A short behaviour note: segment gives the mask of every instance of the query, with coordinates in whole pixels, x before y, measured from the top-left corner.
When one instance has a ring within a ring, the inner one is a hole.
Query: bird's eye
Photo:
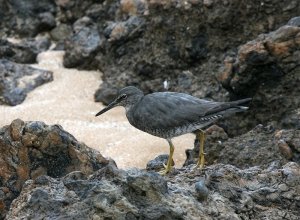
[[[120,97],[120,99],[124,99],[128,97],[127,96],[126,94],[122,94]]]

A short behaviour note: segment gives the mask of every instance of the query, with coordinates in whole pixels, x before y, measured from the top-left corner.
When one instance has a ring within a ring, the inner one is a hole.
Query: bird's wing
[[[174,128],[184,126],[198,121],[208,110],[213,108],[220,104],[219,102],[208,101],[191,96],[187,94],[170,92],[164,92],[162,93],[154,93],[144,96],[138,105],[134,112],[135,119],[146,123],[148,128],[159,129],[163,129]]]
[[[247,99],[236,100],[238,101],[224,102],[220,102],[216,105],[210,108],[205,111],[203,116],[205,116],[217,113],[231,108],[245,109],[245,107],[239,105],[252,101],[252,98],[245,98]]]

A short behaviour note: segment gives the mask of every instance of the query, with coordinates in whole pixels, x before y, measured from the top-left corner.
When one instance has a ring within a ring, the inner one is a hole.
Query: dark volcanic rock
[[[25,39],[23,40],[19,43],[12,43],[6,40],[2,39],[0,39],[0,56],[2,59],[6,59],[19,63],[36,63],[36,58],[39,53],[45,51],[49,48],[51,43],[50,42],[48,38],[40,38],[36,39]]]
[[[158,155],[155,159],[149,161],[146,166],[146,170],[149,171],[157,171],[155,172],[162,170],[167,163],[169,156],[168,154]],[[172,166],[176,165],[175,164],[173,160],[172,162]]]
[[[77,0],[57,0],[56,3],[60,10],[59,19],[61,22],[65,23],[72,24],[77,20],[87,15],[91,17],[98,18],[113,18],[115,14],[111,13],[110,7],[115,5],[119,3],[119,1],[110,0],[106,1],[102,0],[87,0],[83,1]]]
[[[106,105],[107,105],[112,101],[110,100],[114,100],[118,94],[118,88],[114,87],[113,87],[109,85],[105,82],[103,82],[103,84],[101,86],[94,95],[95,100],[100,100]]]
[[[12,0],[8,1],[4,0],[0,0],[0,7],[1,21],[0,26],[2,31],[1,36],[10,35],[16,34],[23,37],[34,37],[39,33],[44,31],[48,31],[56,26],[55,16],[56,12],[56,7],[55,0],[25,0],[27,1]]]
[[[231,59],[231,62],[227,63],[227,68],[220,76],[221,81],[233,97],[240,96],[248,96],[253,97],[253,99],[249,113],[243,118],[244,123],[252,126],[261,123],[265,123],[272,120],[276,126],[287,128],[295,128],[300,129],[299,125],[300,117],[299,111],[300,105],[300,37],[300,27],[292,26],[287,25],[267,34],[263,34],[259,36],[254,40],[242,45],[239,49],[237,56]]]
[[[300,174],[300,167],[295,163],[289,163],[281,167],[276,168],[262,169],[258,167],[242,170],[230,165],[219,164],[207,168],[205,172],[208,177],[207,186],[209,192],[204,202],[199,200],[199,191],[194,188],[203,177],[201,173],[185,169],[181,170],[178,175],[162,177],[154,173],[147,173],[137,170],[122,171],[110,166],[104,168],[87,177],[77,172],[62,178],[56,179],[44,176],[43,180],[27,181],[20,196],[14,200],[6,219],[37,218],[41,219],[45,218],[52,219],[58,218],[65,219],[174,219],[287,219],[297,220],[300,214],[299,208],[300,200],[299,194]]]
[[[0,219],[3,218],[11,203],[19,194],[25,182],[30,179],[35,179],[39,184],[44,185],[48,183],[47,177],[41,175],[47,175],[55,178],[64,176],[73,171],[80,171],[85,175],[91,174],[92,172],[101,168],[110,163],[101,154],[89,148],[82,143],[79,143],[72,135],[65,131],[58,125],[49,126],[41,122],[24,122],[19,119],[12,121],[11,125],[0,128],[0,214]],[[45,201],[49,198],[47,194],[44,190],[40,189],[35,194],[30,202],[32,204],[36,204],[40,202]],[[57,205],[62,203],[58,201]]]
[[[245,134],[232,138],[228,138],[224,130],[215,126],[211,127],[206,130],[207,136],[204,149],[206,162],[208,164],[220,163],[231,164],[240,168],[248,168],[252,166],[260,166],[266,168],[272,163],[282,165],[290,161],[300,163],[300,130],[275,130],[273,126],[270,125],[266,126],[258,125],[257,127]],[[198,141],[195,141],[194,150],[186,150],[187,158],[185,162],[185,166],[197,163],[199,152],[199,145]]]
[[[29,66],[28,65],[18,64],[4,59],[0,59],[0,104],[17,105],[23,102],[26,97],[27,93],[31,91],[35,88],[45,83],[53,80],[53,76],[52,72],[44,70],[37,69]]]
[[[61,21],[69,22],[73,19],[67,19],[68,11],[76,23],[81,23],[82,35],[73,24],[73,29],[76,33],[66,41],[66,53],[64,59],[65,66],[92,69],[100,69],[103,73],[103,83],[95,94],[95,100],[108,104],[115,96],[117,90],[124,86],[133,85],[138,87],[146,93],[167,90],[181,92],[187,92],[198,97],[212,99],[219,101],[225,101],[255,96],[253,102],[250,106],[250,112],[246,118],[243,114],[219,123],[230,136],[245,133],[258,124],[278,120],[278,127],[291,128],[298,124],[288,118],[299,118],[294,110],[299,108],[299,86],[298,61],[299,54],[297,18],[290,19],[300,13],[299,1],[284,2],[280,1],[264,2],[259,3],[239,0],[219,1],[214,0],[208,1],[127,1],[123,1],[106,1],[95,4],[90,0],[83,5],[80,18],[72,10],[78,10],[78,5],[69,3],[64,6],[60,6],[62,12]],[[88,42],[99,42],[91,47],[84,39],[95,37],[100,40]],[[294,27],[288,26],[275,30],[288,22]],[[245,44],[259,35],[258,34],[272,32],[261,35],[255,40]],[[80,51],[88,51],[84,57]],[[79,22],[84,18],[90,22]],[[291,93],[291,98],[284,96]],[[275,94],[284,94],[282,97]]]
[[[95,96],[96,101],[108,102],[115,93],[115,89],[130,85],[138,85],[144,92],[161,91],[167,88],[172,91],[188,92],[196,96],[216,99],[220,101],[228,99],[228,95],[216,78],[224,58],[224,54],[234,54],[239,45],[251,39],[255,38],[258,34],[271,31],[286,23],[291,17],[300,14],[299,1],[284,2],[280,1],[265,2],[261,3],[237,0],[221,1],[214,0],[210,1],[145,1],[141,0],[131,1],[101,1],[96,4],[91,1],[86,1],[79,12],[79,5],[68,1],[64,4],[60,3],[60,7],[62,12],[61,21],[66,22],[71,22],[86,16],[90,18],[97,26],[98,31],[103,40],[101,47],[94,55],[85,57],[79,61],[73,62],[74,58],[73,54],[78,50],[75,43],[68,44],[67,52],[64,58],[66,64],[72,63],[73,65],[81,68],[98,69],[102,70],[104,83],[97,92]],[[241,97],[243,93],[237,95]]]
[[[69,59],[64,59],[64,66],[69,68],[74,67],[81,66],[90,69],[89,62],[84,62],[87,60],[91,61],[100,48],[102,40],[98,32],[97,27],[88,17],[84,17],[76,22],[73,26],[75,33],[69,38],[65,40],[65,45],[66,55]]]
[[[72,34],[72,30],[71,26],[70,26],[66,24],[61,24],[55,27],[55,28],[51,30],[50,34],[51,38],[55,41],[62,41],[64,40]]]

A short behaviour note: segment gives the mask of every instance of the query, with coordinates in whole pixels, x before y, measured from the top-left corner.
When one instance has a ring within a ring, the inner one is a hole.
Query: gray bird
[[[172,169],[172,160],[174,149],[171,139],[181,135],[194,132],[200,143],[199,159],[197,164],[201,169],[204,165],[204,147],[205,133],[201,129],[216,122],[219,119],[226,117],[235,113],[244,111],[249,108],[239,105],[250,101],[250,98],[229,102],[217,102],[200,99],[184,93],[168,92],[158,92],[146,95],[136,87],[130,86],[124,88],[119,91],[117,98],[106,107],[96,114],[96,117],[117,106],[125,106],[127,118],[131,125],[132,125],[138,129],[158,137],[166,139],[168,141],[170,148],[170,152],[169,157],[164,169],[159,173],[166,174]]]

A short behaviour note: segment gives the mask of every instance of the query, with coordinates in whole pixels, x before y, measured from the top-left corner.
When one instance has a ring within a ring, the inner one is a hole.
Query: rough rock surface
[[[180,170],[178,174],[163,177],[155,173],[140,171],[135,169],[126,171],[119,170],[113,166],[106,166],[90,176],[77,172],[71,173],[64,177],[56,179],[44,176],[26,182],[20,196],[14,201],[8,214],[7,219],[93,219],[190,219],[286,219],[297,220],[300,214],[299,208],[300,202],[300,166],[292,162],[280,167],[264,169],[257,167],[241,170],[233,166],[220,164],[208,167],[205,171],[207,178],[205,182],[208,193],[207,197],[199,199],[202,192],[199,188],[204,187],[197,183],[205,176],[201,172],[184,169]]]
[[[53,76],[52,72],[31,67],[31,66],[20,64],[15,63],[5,59],[0,59],[0,104],[17,105],[24,101],[28,92],[32,91],[35,88],[43,84],[53,80]]]
[[[299,208],[300,204],[300,134],[299,130],[276,130],[271,126],[264,127],[260,125],[245,135],[230,139],[221,127],[213,126],[207,130],[208,136],[206,148],[208,163],[204,170],[194,169],[194,165],[190,163],[182,168],[172,170],[170,174],[162,176],[152,171],[145,171],[136,169],[122,170],[117,168],[114,162],[103,158],[101,154],[76,141],[74,137],[65,131],[58,125],[48,126],[41,122],[24,122],[18,119],[0,130],[0,208],[1,218],[12,219],[162,219],[285,219],[297,219],[300,214]],[[167,158],[164,154],[151,162],[148,168],[156,169]]]
[[[144,92],[160,91],[165,89],[188,92],[194,95],[222,100],[228,99],[227,92],[221,85],[216,78],[221,67],[225,54],[235,54],[238,46],[254,38],[259,34],[271,31],[286,23],[291,18],[300,13],[299,2],[295,0],[291,1],[265,1],[259,2],[235,0],[212,0],[208,1],[196,0],[179,1],[171,0],[165,1],[123,0],[121,1],[102,1],[95,3],[91,1],[87,1],[82,5],[65,1],[60,1],[60,22],[72,23],[87,16],[96,26],[101,39],[101,46],[82,59],[74,60],[74,57],[78,50],[76,41],[69,40],[65,60],[67,66],[102,70],[104,83],[95,95],[95,100],[107,103],[115,93],[116,89],[128,85],[138,85]],[[240,98],[243,94],[236,93]],[[164,81],[168,82],[165,88]],[[70,39],[77,35],[76,32]]]
[[[96,4],[91,1],[87,1],[80,11],[77,4],[61,3],[59,19],[63,22],[72,23],[74,34],[65,41],[66,53],[64,59],[65,66],[89,69],[100,69],[103,73],[103,83],[95,94],[95,100],[107,104],[114,98],[119,88],[129,85],[135,85],[141,88],[145,93],[166,90],[182,92],[187,92],[198,97],[203,97],[220,101],[225,101],[254,96],[248,117],[237,116],[218,124],[223,127],[230,136],[245,133],[258,124],[270,121],[278,121],[277,126],[281,128],[291,128],[295,126],[300,126],[299,119],[299,81],[299,42],[297,17],[292,18],[300,13],[299,1],[270,1],[256,2],[235,0],[213,1],[166,1],[124,0],[122,1],[104,1]],[[289,26],[280,27],[288,23]]]
[[[24,1],[14,0],[6,1],[8,0],[0,0],[0,13],[1,17],[0,28],[1,29],[0,36],[1,38],[7,36],[18,35],[22,37],[34,37],[39,33],[44,31],[48,31],[56,26],[55,16],[56,12],[56,7],[55,0],[28,0]]]
[[[258,125],[252,130],[240,136],[237,136],[233,138],[229,138],[222,128],[215,126],[210,127],[206,131],[207,136],[204,149],[206,154],[205,157],[207,166],[216,163],[230,164],[238,167],[239,168],[247,168],[258,165],[264,168],[268,167],[271,164],[283,165],[290,161],[296,162],[300,165],[300,130],[289,129],[277,130],[271,125],[264,126],[262,125]],[[196,163],[199,155],[199,144],[196,139],[193,150],[186,150],[187,159],[185,162],[185,166]]]
[[[232,96],[240,95],[253,97],[252,107],[248,114],[245,114],[243,120],[245,124],[257,125],[258,124],[273,121],[274,126],[285,128],[295,128],[300,129],[300,60],[300,27],[287,25],[267,34],[261,34],[255,39],[241,46],[236,56],[232,57],[227,57],[224,70],[220,73],[219,78],[225,88],[229,91]],[[292,19],[289,23],[294,24],[296,19]]]
[[[89,63],[85,63],[85,60],[90,59],[88,60],[93,60],[94,56],[95,56],[98,49],[101,45],[101,39],[97,29],[97,25],[93,23],[90,18],[84,16],[83,18],[74,23],[73,27],[75,32],[69,39],[65,40],[65,49],[67,54],[64,56],[67,56],[71,59],[64,59],[64,66],[69,67],[76,67],[79,63],[83,63],[84,67],[89,69]],[[72,51],[72,53],[69,52]]]
[[[0,214],[0,220],[4,217],[13,199],[17,197],[21,191],[24,183],[29,179],[33,180],[42,175],[46,175],[55,178],[64,176],[73,171],[79,171],[85,174],[90,174],[99,169],[107,165],[109,161],[102,157],[100,153],[87,147],[86,145],[77,141],[72,135],[65,131],[58,125],[49,126],[41,122],[26,122],[16,119],[11,124],[0,129]],[[46,199],[42,197],[36,199],[41,200]],[[40,182],[42,181],[40,177]]]
[[[7,59],[14,62],[21,63],[36,63],[36,58],[39,53],[45,51],[49,48],[51,43],[50,42],[48,38],[41,38],[37,39],[27,39],[23,40],[19,43],[12,43],[4,39],[0,39],[0,57],[3,59]]]
[[[165,164],[167,164],[167,163],[169,156],[168,154],[162,154],[164,155],[160,155],[155,158],[154,159],[149,161],[146,166],[146,170],[149,171],[155,171],[157,172],[163,169]],[[175,164],[173,160],[172,162],[172,166],[176,165]]]

